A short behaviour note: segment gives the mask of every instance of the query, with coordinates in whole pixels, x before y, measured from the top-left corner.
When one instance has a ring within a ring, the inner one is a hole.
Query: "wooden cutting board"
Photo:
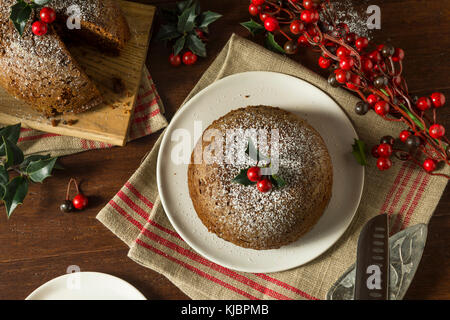
[[[22,123],[22,126],[48,132],[99,141],[121,146],[125,145],[129,126],[140,84],[142,71],[146,59],[151,32],[151,28],[156,9],[154,6],[120,0],[120,4],[129,24],[131,32],[131,39],[119,56],[113,57],[103,54],[94,48],[86,46],[70,47],[71,53],[98,87],[104,98],[104,103],[89,111],[79,114],[69,114],[49,119],[33,110],[26,104],[17,100],[0,87],[0,123],[9,124]],[[113,78],[121,78],[127,89],[119,95],[113,91]],[[70,125],[62,123],[71,120],[75,120],[74,124]],[[56,126],[52,125],[52,119],[60,120]]]

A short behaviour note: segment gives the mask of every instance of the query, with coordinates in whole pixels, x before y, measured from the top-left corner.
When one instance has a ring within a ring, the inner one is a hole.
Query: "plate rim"
[[[351,225],[356,216],[356,214],[361,203],[365,182],[365,175],[366,171],[364,166],[360,166],[362,170],[360,182],[361,186],[355,211],[348,223],[339,234],[335,241],[329,244],[325,250],[319,252],[300,264],[293,266],[286,267],[262,268],[249,269],[245,267],[241,268],[227,265],[213,257],[210,257],[206,251],[193,245],[189,238],[185,234],[179,226],[177,226],[167,208],[163,195],[161,182],[162,168],[161,162],[162,156],[161,150],[167,142],[169,136],[168,132],[174,128],[176,120],[182,115],[191,104],[195,103],[195,100],[205,92],[215,86],[219,86],[222,81],[229,78],[250,74],[264,74],[268,75],[273,74],[303,82],[313,87],[321,92],[334,101],[349,123],[354,135],[356,139],[360,139],[352,121],[339,103],[329,94],[317,86],[306,80],[290,75],[279,72],[267,71],[246,71],[244,72],[236,73],[226,76],[215,81],[199,91],[183,104],[174,115],[164,132],[158,152],[156,170],[158,194],[166,216],[174,229],[187,244],[193,250],[210,261],[223,267],[240,272],[255,273],[270,273],[291,270],[306,264],[316,259],[327,251],[335,244],[339,241]]]
[[[119,281],[135,291],[136,295],[132,300],[138,300],[138,295],[143,301],[148,299],[135,287],[128,282],[118,277],[106,273],[89,271],[81,271],[76,273],[85,274],[89,276],[99,276],[106,277],[115,281]],[[68,277],[75,273],[67,273],[56,277],[48,281],[41,285],[30,293],[24,300],[43,300],[41,299],[34,299],[33,296],[39,295],[39,292]],[[99,298],[98,300],[103,300]]]

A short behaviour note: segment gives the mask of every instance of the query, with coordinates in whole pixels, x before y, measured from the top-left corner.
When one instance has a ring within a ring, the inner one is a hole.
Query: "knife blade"
[[[389,296],[388,287],[389,289],[389,220],[387,214],[380,214],[369,220],[365,225],[362,230],[358,240],[355,282],[355,299],[360,300],[387,300]]]

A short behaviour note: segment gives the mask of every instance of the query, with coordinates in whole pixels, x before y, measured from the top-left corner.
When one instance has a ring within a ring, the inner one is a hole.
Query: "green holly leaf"
[[[259,33],[263,32],[265,30],[264,26],[258,23],[251,19],[250,21],[244,22],[240,24],[244,27],[254,36]]]
[[[18,32],[22,37],[22,35],[27,24],[30,18],[32,12],[32,8],[31,5],[26,2],[22,0],[18,0],[18,2],[12,6],[11,5],[10,19]]]
[[[51,173],[55,165],[57,159],[55,156],[54,158],[42,159],[37,161],[33,161],[27,166],[26,171],[27,174],[30,179],[34,182],[38,182],[42,183],[45,179],[51,176]]]
[[[284,50],[276,41],[273,33],[269,32],[268,32],[266,37],[265,44],[266,48],[267,48],[275,52],[284,54],[285,52]]]
[[[25,158],[24,161],[20,164],[20,168],[24,170],[26,169],[31,162],[33,162],[41,160],[45,160],[50,158],[50,157],[49,153],[48,155],[32,155]]]
[[[174,55],[178,55],[183,49],[186,41],[186,36],[182,36],[174,43],[173,48]]]
[[[249,139],[246,151],[245,151],[247,155],[251,158],[256,161],[261,161],[261,160],[265,161],[269,161],[269,159],[261,154],[258,149],[257,149],[253,143],[252,139]]]
[[[182,13],[188,8],[195,4],[196,8],[195,8],[197,13],[198,12],[200,11],[200,6],[198,2],[198,1],[191,0],[187,0],[185,1],[177,2],[176,4],[178,12],[181,14]]]
[[[4,166],[7,168],[11,166],[17,165],[23,162],[24,158],[23,152],[22,151],[17,145],[13,143],[9,140],[2,136],[3,144],[5,151],[6,158],[5,159]]]
[[[193,30],[195,26],[195,21],[197,17],[196,11],[196,7],[197,6],[193,5],[184,10],[180,16],[179,15],[177,29],[180,33],[187,33]]]
[[[366,156],[367,150],[365,143],[361,140],[357,139],[354,139],[354,143],[352,146],[352,153],[360,165],[365,166],[367,165],[367,160]]]
[[[9,140],[13,143],[17,144],[20,134],[21,124],[19,123],[20,124],[12,125],[8,126],[1,129],[0,130],[0,136],[3,136]]]
[[[212,23],[216,21],[223,16],[221,14],[209,11],[208,11],[201,13],[201,14],[199,18],[199,28],[204,30],[207,31],[208,31],[208,26]]]
[[[14,210],[21,204],[22,204],[28,191],[28,180],[23,176],[18,176],[11,180],[5,187],[5,192],[3,197],[3,201],[5,205],[7,213],[7,217],[10,218]]]
[[[253,182],[249,180],[247,174],[248,168],[240,170],[240,172],[232,181],[233,183],[237,183],[242,185],[247,186],[256,184],[256,182]]]
[[[18,124],[9,126],[0,129],[0,136],[4,137],[10,141],[15,144],[17,144],[20,134],[21,123]],[[5,147],[1,139],[0,142],[0,156],[5,156]]]
[[[201,57],[205,57],[207,56],[206,47],[205,45],[199,37],[195,34],[190,34],[187,38],[186,46],[195,54]]]
[[[6,185],[9,181],[9,175],[7,170],[4,165],[0,165],[0,199],[3,199],[4,194],[6,189]]]
[[[174,25],[166,24],[164,25],[162,25],[156,37],[157,42],[158,41],[162,41],[171,40],[176,38],[182,35],[181,33],[177,31],[177,29]]]
[[[285,180],[279,176],[277,175],[273,175],[269,177],[272,183],[275,187],[276,188],[281,188],[285,186],[286,184]]]

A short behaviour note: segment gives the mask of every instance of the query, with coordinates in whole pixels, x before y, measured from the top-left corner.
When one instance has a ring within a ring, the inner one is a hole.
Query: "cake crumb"
[[[68,125],[71,126],[77,123],[79,121],[75,119],[71,119],[69,120],[64,120],[63,123],[64,125]]]

